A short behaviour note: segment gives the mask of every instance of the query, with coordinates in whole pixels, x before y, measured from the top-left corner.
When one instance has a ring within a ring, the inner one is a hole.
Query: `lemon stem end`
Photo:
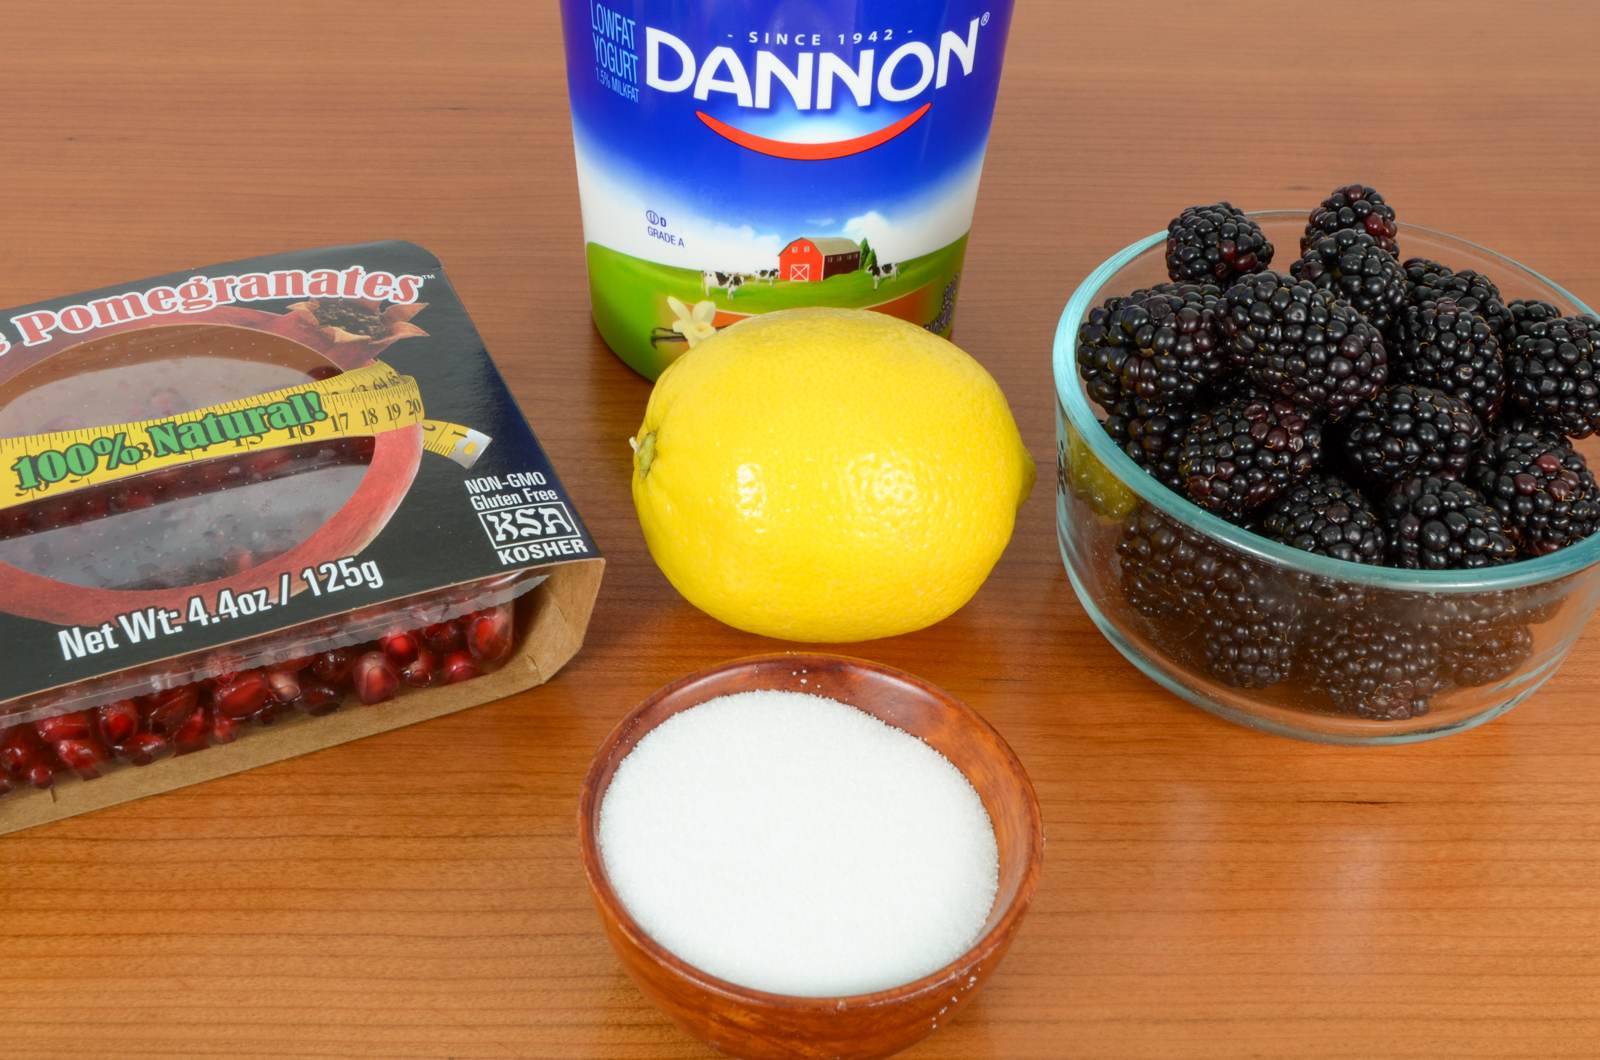
[[[630,445],[634,448],[636,466],[638,474],[641,479],[647,476],[654,457],[655,439],[655,433],[645,433],[638,441],[630,439]]]

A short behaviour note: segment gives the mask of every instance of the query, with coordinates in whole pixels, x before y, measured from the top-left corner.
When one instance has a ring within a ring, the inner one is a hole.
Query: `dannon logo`
[[[668,93],[691,92],[694,98],[708,103],[714,93],[732,98],[740,109],[766,111],[784,97],[800,112],[829,112],[847,100],[864,109],[877,102],[906,103],[946,86],[957,71],[964,78],[974,71],[980,28],[988,22],[988,15],[971,19],[964,35],[949,29],[940,34],[936,48],[925,41],[906,41],[881,55],[874,47],[857,51],[853,63],[839,53],[828,51],[799,51],[786,58],[766,49],[757,50],[748,62],[729,46],[716,46],[699,58],[684,39],[654,26],[645,28],[646,87]],[[828,160],[861,153],[894,139],[921,120],[934,105],[931,99],[881,128],[847,139],[819,142],[774,139],[741,129],[698,109],[696,115],[709,129],[742,147],[775,157],[798,160]]]

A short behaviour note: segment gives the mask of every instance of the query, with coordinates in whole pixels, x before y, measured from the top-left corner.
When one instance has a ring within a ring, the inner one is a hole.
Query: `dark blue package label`
[[[414,244],[392,242],[305,251],[205,267],[0,311],[0,622],[9,664],[0,671],[0,728],[20,699],[179,658],[215,656],[221,666],[238,644],[287,630],[364,630],[393,604],[481,586],[527,587],[529,571],[599,557],[595,544],[436,258]]]
[[[697,2],[689,0],[562,0],[573,131],[595,322],[609,346],[651,378],[696,342],[752,314],[805,305],[862,307],[883,311],[948,335],[995,102],[1011,15],[1011,0],[815,0],[789,3]]]

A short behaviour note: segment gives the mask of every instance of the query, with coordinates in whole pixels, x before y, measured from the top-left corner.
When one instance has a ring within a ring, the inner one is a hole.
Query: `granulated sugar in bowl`
[[[958,769],[925,742],[838,701],[804,693],[763,690],[721,696],[675,714],[643,738],[617,769],[600,809],[598,840],[606,874],[630,914],[659,944],[707,973],[750,988],[796,996],[844,996],[888,989],[928,975],[960,956],[976,942],[996,898],[998,859],[994,827],[977,793]]]

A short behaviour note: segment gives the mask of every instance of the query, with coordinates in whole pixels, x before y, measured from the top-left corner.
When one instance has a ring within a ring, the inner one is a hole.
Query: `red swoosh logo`
[[[819,143],[801,143],[777,140],[753,134],[730,125],[702,111],[696,111],[697,117],[710,129],[731,142],[753,151],[779,158],[808,161],[831,160],[865,152],[877,147],[900,135],[919,121],[932,106],[929,101],[912,113],[879,130],[851,139]]]

